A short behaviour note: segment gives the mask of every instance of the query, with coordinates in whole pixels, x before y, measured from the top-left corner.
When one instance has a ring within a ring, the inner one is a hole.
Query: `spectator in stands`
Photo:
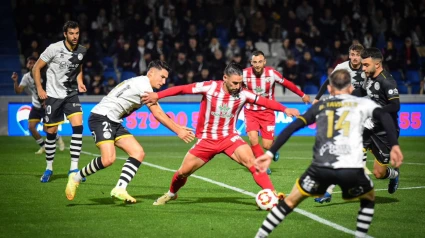
[[[209,66],[212,79],[217,80],[222,80],[224,70],[226,66],[225,59],[223,58],[223,54],[221,50],[216,50],[214,53],[214,57],[211,61],[210,68]]]
[[[296,14],[297,18],[301,21],[306,21],[308,16],[314,14],[313,8],[308,4],[308,1],[304,0],[303,0],[301,4],[296,8]]]
[[[411,32],[411,36],[412,40],[414,46],[422,46],[425,42],[425,40],[424,35],[422,30],[421,25],[417,24]]]
[[[170,10],[169,16],[166,16],[163,23],[164,34],[166,38],[167,38],[169,42],[174,42],[180,33],[181,29],[181,25],[178,18],[177,17],[174,9]]]
[[[304,55],[305,52],[309,51],[309,50],[303,41],[302,38],[296,38],[295,40],[295,44],[292,49],[291,51],[293,56],[297,63],[299,63],[302,59]]]
[[[196,61],[196,57],[200,52],[201,54],[201,50],[198,44],[198,40],[194,37],[190,37],[189,40],[187,52],[187,58],[191,64]]]
[[[318,87],[319,89],[320,85],[320,81],[319,83],[320,78],[319,71],[318,71],[316,63],[312,60],[312,57],[310,52],[306,51],[303,56],[303,58],[300,63],[299,70],[300,75],[297,81],[296,80],[296,84],[300,86],[303,91],[306,83],[309,83],[314,85]]]
[[[200,75],[202,69],[208,67],[208,66],[204,59],[204,55],[201,52],[196,55],[196,59],[194,63],[193,61],[192,68],[193,73],[194,71],[194,76],[196,77]]]
[[[323,37],[327,37],[329,38],[335,35],[335,31],[338,31],[338,28],[336,27],[338,22],[337,21],[333,16],[332,14],[332,10],[330,8],[326,8],[324,14],[319,20],[320,24],[319,25],[320,32],[322,33]]]
[[[333,63],[340,57],[341,53],[346,51],[346,49],[342,49],[342,47],[341,40],[338,38],[334,40],[332,46],[328,47],[325,54],[328,61]]]
[[[190,63],[188,62],[186,58],[186,54],[183,52],[179,52],[176,60],[172,61],[171,65],[172,71],[172,77],[169,77],[172,79],[171,83],[176,86],[179,85],[183,85],[185,82],[184,78],[187,71],[189,71],[191,67]]]
[[[87,89],[88,89],[87,92],[89,95],[94,95],[95,93],[95,88],[100,88],[103,94],[103,77],[100,73],[96,73],[98,74],[95,74]]]
[[[209,45],[210,43],[212,38],[216,38],[217,37],[216,30],[212,22],[210,21],[209,21],[206,23],[205,30],[202,35],[202,40],[201,42],[204,47]]]
[[[122,49],[119,50],[117,57],[117,65],[125,71],[133,71],[133,63],[134,57],[133,52],[130,48],[130,44],[129,42],[125,42]]]
[[[113,77],[109,77],[107,81],[107,83],[104,87],[104,93],[107,94],[117,85],[117,83]]]
[[[257,11],[254,16],[255,17],[252,17],[250,22],[251,28],[251,38],[252,38],[254,42],[261,41],[267,41],[267,37],[266,32],[267,28],[266,27],[266,21],[264,17],[263,16],[261,11]]]
[[[136,63],[135,70],[138,75],[144,75],[147,71],[147,67],[149,62],[146,61],[146,57],[144,57],[148,54],[150,54],[150,50],[145,46],[145,41],[143,38],[139,38],[139,39],[137,42],[136,61]]]
[[[252,57],[252,52],[256,50],[257,50],[254,45],[251,39],[249,38],[248,38],[245,43],[245,47],[242,49],[241,50],[242,57],[244,58],[245,65],[242,66],[246,67],[251,67],[250,60]]]
[[[291,55],[292,55],[290,44],[290,40],[287,38],[283,40],[282,41],[282,46],[277,49],[276,54],[277,55],[276,58],[279,63],[282,61],[288,60],[286,59]]]
[[[207,69],[206,67],[202,69],[200,75],[195,76],[194,78],[194,82],[200,82],[207,81],[211,80],[210,72],[208,68]]]
[[[239,12],[241,13],[238,13],[237,17],[234,24],[234,30],[231,32],[234,33],[236,34],[231,37],[238,38],[245,38],[246,35],[245,34],[247,25],[247,21],[243,13]]]
[[[90,77],[94,76],[95,73],[103,70],[102,66],[100,62],[100,58],[99,58],[95,49],[91,47],[91,43],[89,41],[85,41],[84,43],[83,41],[83,45],[87,50],[87,51],[85,55],[83,67],[83,75],[89,75]]]
[[[29,48],[25,51],[24,56],[26,58],[31,57],[31,56],[36,58],[37,59],[38,59],[42,51],[41,50],[39,44],[37,40],[32,40],[31,43],[30,48]]]
[[[235,38],[233,38],[229,41],[225,55],[226,59],[226,64],[230,63],[235,55],[240,55],[241,51],[240,47],[239,47]]]
[[[158,59],[160,55],[164,55],[167,59],[169,53],[168,49],[166,45],[164,45],[164,40],[162,39],[158,39],[153,49],[152,50],[152,56],[153,60]]]
[[[384,48],[383,53],[384,63],[384,67],[386,67],[389,72],[399,70],[399,66],[398,55],[397,49],[394,46],[394,44],[392,40],[389,40],[388,39],[386,48]]]
[[[405,40],[404,46],[401,51],[401,56],[400,54],[401,63],[400,61],[403,71],[405,72],[409,70],[419,70],[419,56],[417,51],[415,47],[413,46],[412,41],[410,37],[406,37]]]
[[[299,78],[299,69],[297,64],[293,56],[291,55],[289,55],[286,60],[280,62],[277,67],[278,70],[281,71],[283,77],[290,80],[291,81],[297,85],[300,86],[298,76]]]
[[[206,51],[207,58],[208,60],[212,60],[214,57],[215,52],[218,50],[222,52],[223,51],[223,47],[221,46],[219,41],[218,38],[214,38],[216,37],[212,38]]]
[[[156,41],[159,39],[164,39],[164,34],[161,30],[158,25],[154,25],[156,26],[153,26],[152,31],[148,32],[147,36],[146,37],[147,46],[149,49],[153,49],[154,46]]]

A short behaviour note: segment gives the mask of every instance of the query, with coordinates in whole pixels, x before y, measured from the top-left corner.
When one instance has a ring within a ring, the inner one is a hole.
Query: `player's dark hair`
[[[28,56],[26,60],[27,62],[31,60],[36,61],[37,61],[37,58],[33,56],[29,56],[29,58]]]
[[[148,72],[151,68],[155,68],[159,70],[165,69],[166,71],[170,72],[171,69],[170,68],[166,62],[162,61],[157,59],[158,60],[154,60],[149,63],[148,68]]]
[[[234,62],[230,62],[226,67],[224,71],[224,74],[228,76],[233,75],[239,75],[239,76],[243,75],[243,70],[242,66]]]
[[[64,24],[63,28],[63,32],[67,32],[69,28],[74,29],[79,28],[79,24],[77,22],[73,21],[68,21]]]
[[[341,69],[334,71],[330,76],[330,85],[334,87],[339,90],[343,89],[350,85],[351,83],[351,77],[349,72],[345,69]]]
[[[383,60],[383,56],[381,51],[378,48],[372,47],[364,50],[363,51],[361,54],[361,57],[362,59],[371,58],[375,60]]]
[[[353,44],[349,47],[349,51],[348,52],[352,51],[350,50],[355,51],[361,53],[363,53],[361,52],[365,49],[364,48],[361,44]]]
[[[265,56],[263,52],[258,50],[256,50],[252,52],[252,56],[259,56],[260,55]]]

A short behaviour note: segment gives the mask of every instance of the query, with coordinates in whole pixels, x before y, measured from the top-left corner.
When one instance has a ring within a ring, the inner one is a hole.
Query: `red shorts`
[[[246,126],[246,132],[255,131],[260,131],[261,136],[265,139],[273,140],[274,138],[275,124],[275,116],[274,111],[271,110],[255,111],[244,109],[245,120]]]
[[[231,134],[224,138],[219,140],[207,139],[198,139],[197,143],[189,150],[189,153],[201,159],[205,162],[209,162],[214,156],[220,153],[224,153],[230,157],[239,146],[246,144],[246,142],[237,134]]]

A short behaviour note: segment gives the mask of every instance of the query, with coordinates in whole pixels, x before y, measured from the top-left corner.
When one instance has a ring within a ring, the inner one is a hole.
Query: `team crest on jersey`
[[[227,104],[223,104],[219,106],[219,112],[211,112],[211,115],[223,118],[232,118],[234,116],[231,111],[229,106]]]
[[[257,86],[254,90],[257,95],[261,95],[264,91],[260,86]]]
[[[271,77],[265,77],[266,82],[271,82]]]
[[[375,90],[379,90],[380,89],[380,85],[379,82],[376,82],[374,85]]]
[[[80,52],[77,57],[78,57],[79,60],[82,60],[83,58],[83,56]]]

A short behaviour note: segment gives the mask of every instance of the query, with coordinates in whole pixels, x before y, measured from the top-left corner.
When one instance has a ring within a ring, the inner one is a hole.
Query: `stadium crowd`
[[[292,81],[308,93],[314,93],[327,76],[338,63],[348,60],[348,47],[357,41],[367,47],[374,46],[382,50],[384,57],[384,65],[394,76],[402,93],[408,93],[407,86],[411,87],[410,93],[418,93],[423,91],[423,80],[421,75],[425,75],[425,30],[423,24],[425,17],[425,0],[320,0],[316,1],[272,0],[148,0],[144,1],[128,0],[113,0],[105,2],[100,0],[87,0],[65,1],[42,0],[36,1],[18,0],[15,9],[16,23],[21,52],[24,57],[33,56],[37,58],[50,43],[63,39],[63,34],[60,30],[63,23],[69,20],[76,20],[80,26],[80,43],[88,49],[83,67],[85,79],[89,95],[105,95],[119,82],[134,76],[145,74],[149,63],[156,58],[168,62],[172,69],[168,82],[164,87],[208,80],[221,80],[225,65],[233,60],[248,68],[252,50],[262,50],[272,64],[288,79]]]

